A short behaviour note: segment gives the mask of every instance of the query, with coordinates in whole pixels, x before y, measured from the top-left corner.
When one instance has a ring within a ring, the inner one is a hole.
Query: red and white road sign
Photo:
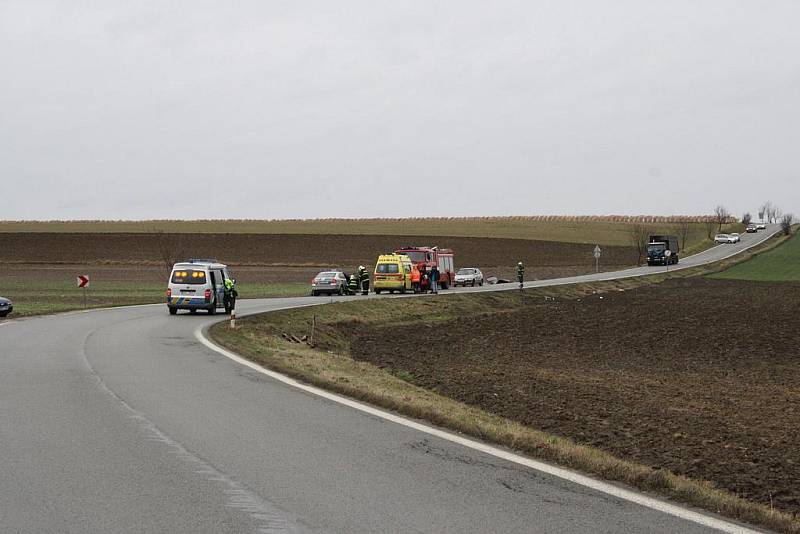
[[[77,278],[77,284],[79,288],[84,288],[89,286],[89,281],[90,283],[89,276],[87,275],[79,275]]]

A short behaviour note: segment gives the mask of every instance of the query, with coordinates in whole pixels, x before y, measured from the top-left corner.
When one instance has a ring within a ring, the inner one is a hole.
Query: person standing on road
[[[420,270],[417,265],[412,266],[411,277],[412,289],[414,293],[419,293],[421,285],[421,275]]]
[[[235,287],[235,281],[229,278],[225,278],[223,283],[224,287],[223,303],[225,308],[226,313],[231,313],[235,308],[235,304],[238,293]]]
[[[420,275],[420,292],[427,293],[430,285],[429,274],[427,271],[427,267],[424,263],[420,263],[419,267]]]
[[[367,272],[365,267],[362,265],[358,267],[358,290],[362,292],[363,295],[366,295],[368,291],[369,276]]]
[[[520,289],[522,289],[523,285],[524,273],[524,266],[522,261],[518,262],[516,271]]]
[[[437,266],[435,265],[431,268],[430,275],[431,292],[438,295],[438,288],[437,286],[439,279],[440,274]]]
[[[360,271],[356,271],[356,272],[352,274],[348,282],[347,290],[348,294],[356,295],[359,290],[360,280]]]

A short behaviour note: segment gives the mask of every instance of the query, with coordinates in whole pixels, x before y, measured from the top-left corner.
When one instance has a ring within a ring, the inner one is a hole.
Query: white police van
[[[214,314],[218,308],[224,308],[224,280],[230,277],[227,266],[214,260],[200,259],[192,259],[186,262],[177,263],[173,266],[168,285],[166,300],[170,314],[175,315],[179,309],[186,309],[193,313],[200,309],[207,310],[209,314]]]

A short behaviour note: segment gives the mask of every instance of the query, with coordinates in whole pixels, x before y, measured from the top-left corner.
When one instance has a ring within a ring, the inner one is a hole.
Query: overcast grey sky
[[[653,213],[709,213],[718,202],[739,214],[770,198],[787,211],[800,212],[800,5],[797,0],[429,2],[99,1],[0,1],[0,219],[286,218],[372,216]]]

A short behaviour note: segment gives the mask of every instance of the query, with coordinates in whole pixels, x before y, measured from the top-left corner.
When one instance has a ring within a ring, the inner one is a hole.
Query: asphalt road
[[[163,305],[72,313],[0,323],[0,532],[194,532],[343,532],[706,532],[708,527],[617,497],[344,405],[277,381],[207,348],[195,338],[196,330],[220,318],[183,314],[171,318]],[[241,301],[239,314],[328,301],[308,298]],[[698,257],[682,260],[681,268],[716,259],[767,237],[763,233],[743,237],[742,244],[717,247]],[[610,278],[609,272],[585,277],[527,284],[532,285]],[[659,268],[619,272],[627,277]]]

